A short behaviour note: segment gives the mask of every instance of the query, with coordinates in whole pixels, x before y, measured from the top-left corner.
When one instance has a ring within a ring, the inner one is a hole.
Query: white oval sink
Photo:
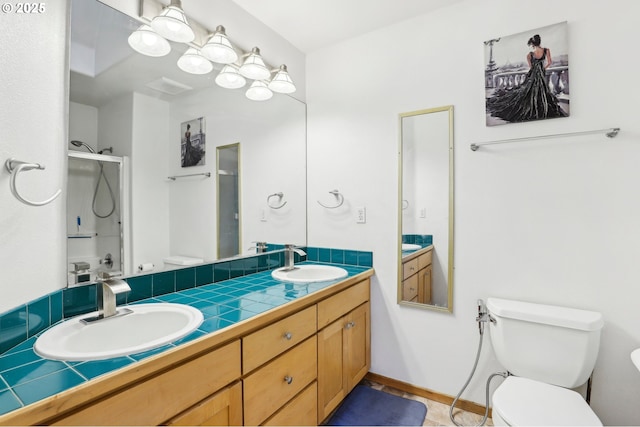
[[[292,270],[287,271],[282,268],[274,270],[272,273],[272,277],[277,280],[294,283],[309,283],[335,280],[347,277],[348,273],[345,269],[333,266],[317,265],[298,265]]]
[[[44,332],[36,341],[34,351],[43,358],[70,361],[98,360],[138,353],[156,348],[181,338],[196,330],[203,320],[203,314],[197,309],[186,305],[167,303],[157,303],[126,306],[132,313],[116,316],[85,324],[81,320],[97,316],[97,312],[89,313],[69,319]]]
[[[421,246],[417,244],[411,244],[403,243],[402,246],[402,251],[411,251],[421,249]]]

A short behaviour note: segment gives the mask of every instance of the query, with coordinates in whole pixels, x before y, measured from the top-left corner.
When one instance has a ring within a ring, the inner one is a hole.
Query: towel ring
[[[329,191],[329,193],[334,195],[336,197],[337,201],[337,205],[335,206],[329,206],[325,205],[319,201],[316,202],[321,205],[323,207],[329,209],[335,209],[341,206],[344,202],[344,196],[336,189],[337,190]]]
[[[46,166],[35,163],[29,163],[10,158],[5,163],[6,168],[11,175],[10,182],[10,188],[11,192],[18,200],[27,205],[34,206],[42,206],[50,203],[58,197],[61,193],[61,189],[59,189],[48,199],[38,202],[33,201],[26,199],[19,194],[16,185],[16,177],[23,171],[34,170],[32,169],[44,170]]]
[[[409,201],[405,199],[403,199],[402,202],[402,210],[406,210],[409,206]]]
[[[267,204],[270,208],[275,209],[279,209],[283,207],[283,206],[287,204],[287,201],[285,201],[278,206],[273,205],[270,203],[270,199],[274,197],[278,197],[278,200],[281,202],[284,195],[282,192],[278,192],[270,195],[267,198]]]

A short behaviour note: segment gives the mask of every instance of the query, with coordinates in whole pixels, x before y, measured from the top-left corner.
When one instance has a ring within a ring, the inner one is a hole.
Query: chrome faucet
[[[296,248],[293,244],[285,244],[285,259],[284,266],[281,270],[285,271],[289,271],[295,269],[294,262],[294,252],[301,256],[305,256],[307,254],[300,249]]]
[[[267,249],[267,242],[255,241],[251,243],[255,243],[255,246],[250,247],[249,249],[255,249],[256,253],[256,254],[265,253]]]
[[[110,277],[107,273],[102,272],[103,278],[98,278],[98,284],[101,285],[101,297],[98,298],[98,315],[93,317],[87,318],[82,320],[83,323],[89,323],[108,318],[127,314],[131,312],[131,310],[125,308],[117,311],[116,302],[116,295],[131,291],[130,286],[124,280]]]

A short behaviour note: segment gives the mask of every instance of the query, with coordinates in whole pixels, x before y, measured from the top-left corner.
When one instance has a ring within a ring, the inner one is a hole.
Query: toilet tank
[[[487,298],[487,309],[495,322],[491,321],[489,327],[492,344],[497,358],[504,368],[514,375],[533,379],[543,382],[569,388],[578,387],[587,381],[596,363],[600,341],[600,333],[604,323],[601,313],[571,308],[495,298]]]

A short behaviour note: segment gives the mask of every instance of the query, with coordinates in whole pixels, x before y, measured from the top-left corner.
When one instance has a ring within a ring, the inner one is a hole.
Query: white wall
[[[65,192],[49,205],[39,207],[26,206],[12,196],[9,190],[9,175],[3,164],[9,158],[45,164],[46,170],[25,172],[17,181],[18,187],[26,198],[36,200],[48,198],[58,189],[65,189],[67,132],[66,119],[67,101],[66,88],[68,77],[65,68],[66,2],[47,3],[46,13],[40,15],[3,13],[0,35],[0,59],[2,79],[0,86],[0,204],[0,264],[3,268],[0,283],[0,313],[66,285],[66,227],[61,213],[65,211]]]
[[[640,199],[638,195],[640,143],[636,104],[640,94],[636,38],[640,3],[632,0],[597,2],[543,0],[531,3],[502,0],[471,0],[311,53],[307,59],[309,234],[309,245],[374,250],[375,275],[372,288],[372,371],[449,395],[456,395],[469,373],[477,350],[476,299],[498,296],[602,311],[606,322],[594,378],[592,406],[605,424],[640,424],[640,375],[628,359],[632,349],[640,346],[640,312],[638,306],[640,272],[635,267],[640,256]],[[455,262],[453,315],[397,306],[397,260],[398,113],[454,104],[455,152]],[[567,20],[568,24],[571,72],[571,118],[485,128],[483,41]],[[601,136],[549,140],[469,150],[469,143],[509,138],[596,129],[619,126],[623,132],[613,141]],[[356,224],[351,211],[337,218],[314,203],[332,188],[340,188],[351,206],[367,206],[367,225]],[[484,384],[489,374],[500,368],[493,357],[487,337],[479,369],[463,398],[484,404]]]

